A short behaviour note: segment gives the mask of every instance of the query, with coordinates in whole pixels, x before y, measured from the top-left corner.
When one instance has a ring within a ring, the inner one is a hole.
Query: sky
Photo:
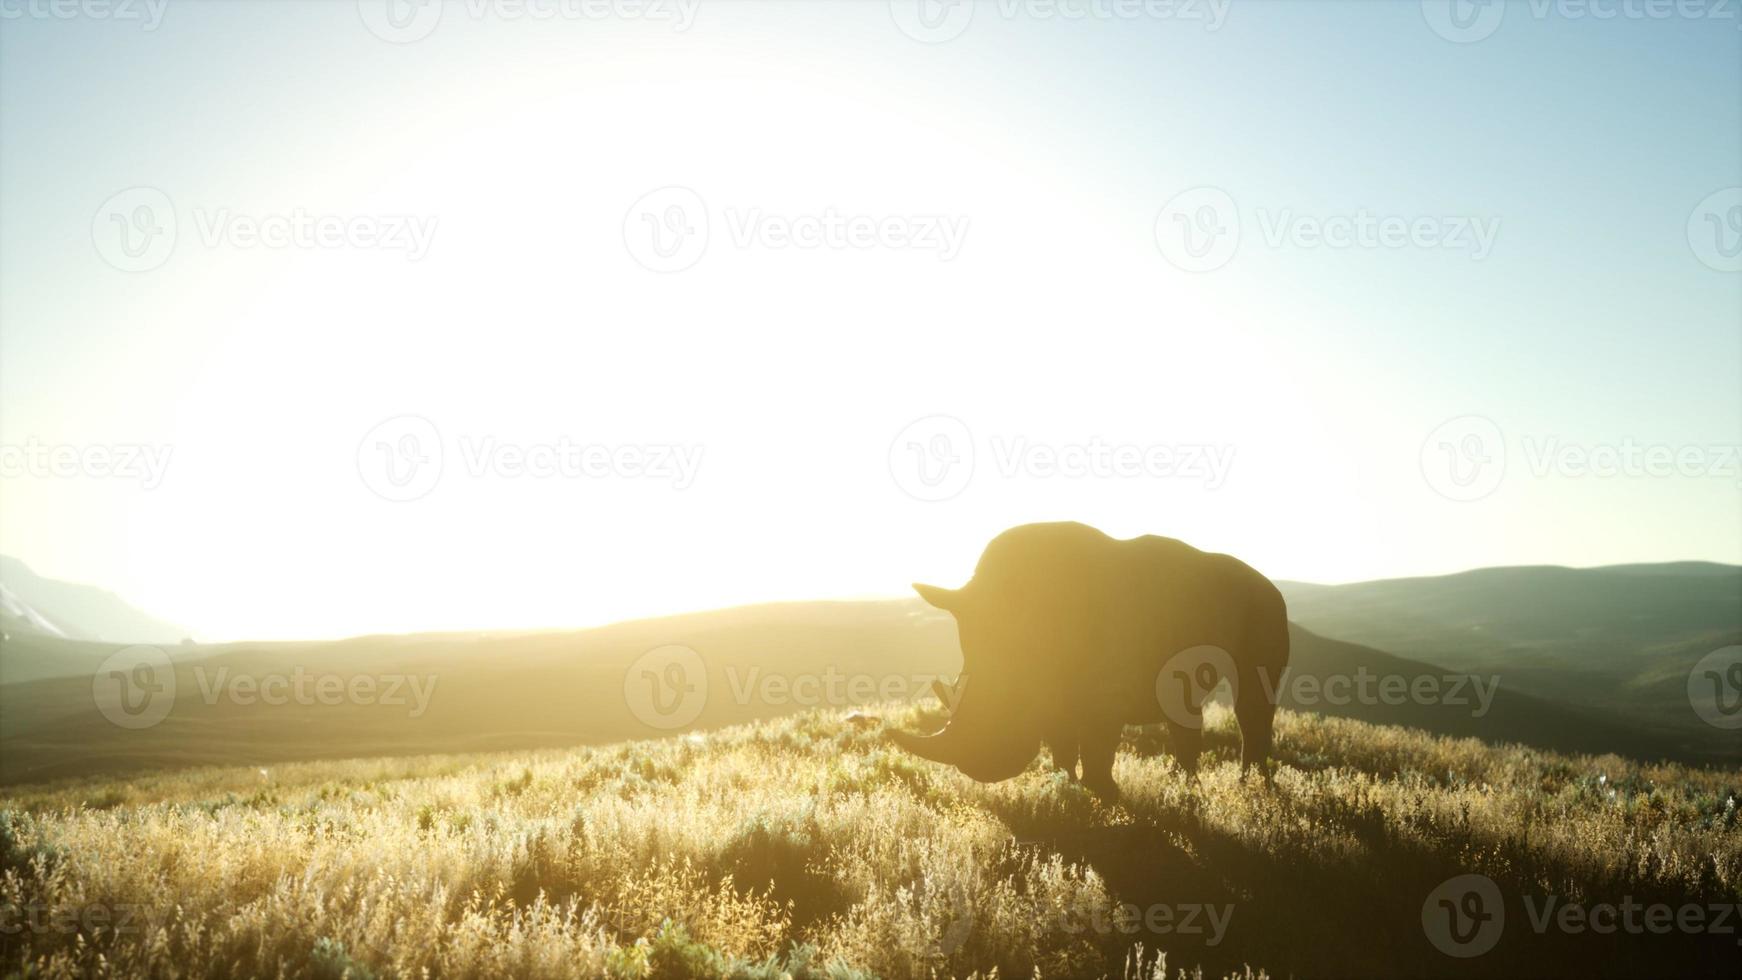
[[[1338,582],[1510,565],[1742,559],[1742,25],[1733,4],[1035,0],[755,3],[726,0],[245,0],[0,0],[0,549],[50,577],[98,584],[206,639],[325,637],[397,631],[572,626],[757,601],[901,595],[913,580],[959,584],[997,531],[1030,520],[1080,519],[1120,536],[1157,533],[1239,556],[1274,578]]]

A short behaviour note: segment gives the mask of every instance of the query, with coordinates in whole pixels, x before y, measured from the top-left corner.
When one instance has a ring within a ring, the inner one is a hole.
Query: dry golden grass
[[[17,792],[0,815],[0,971],[35,976],[230,976],[253,975],[500,977],[637,976],[1176,976],[1184,972],[1373,973],[1436,965],[1432,950],[1361,950],[1357,937],[1325,933],[1344,920],[1358,933],[1378,907],[1413,921],[1428,886],[1455,871],[1481,872],[1516,888],[1580,897],[1626,894],[1734,902],[1742,897],[1741,774],[1563,757],[1292,713],[1280,718],[1276,789],[1238,780],[1230,718],[1216,713],[1205,773],[1194,782],[1158,753],[1158,734],[1136,734],[1117,763],[1124,799],[1108,806],[1039,766],[1012,782],[987,787],[899,753],[825,712],[698,736],[569,751],[322,763],[170,773],[124,783],[92,782]],[[1227,901],[1235,924],[1220,947],[1199,936],[1082,929],[1120,904],[1159,901]],[[1332,919],[1301,913],[1318,895]]]

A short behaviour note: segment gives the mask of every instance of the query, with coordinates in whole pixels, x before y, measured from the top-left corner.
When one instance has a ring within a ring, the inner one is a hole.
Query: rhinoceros
[[[1255,766],[1267,781],[1275,698],[1290,653],[1286,606],[1278,589],[1263,575],[1232,556],[1203,552],[1178,540],[1151,535],[1121,541],[1081,523],[1025,524],[1001,533],[987,546],[969,583],[957,590],[915,583],[922,599],[956,618],[964,664],[959,682],[936,689],[952,710],[947,725],[931,736],[891,728],[894,743],[928,760],[949,764],[976,780],[994,782],[1018,775],[1036,758],[1044,739],[1057,765],[1074,775],[1080,755],[1083,785],[1099,793],[1117,794],[1111,770],[1124,725],[1166,724],[1171,750],[1186,773],[1194,772],[1201,744],[1201,707],[1222,679],[1230,683],[1242,745],[1242,775]]]

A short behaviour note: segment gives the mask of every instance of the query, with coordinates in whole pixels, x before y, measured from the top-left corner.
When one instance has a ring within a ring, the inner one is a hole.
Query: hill
[[[563,751],[343,761],[77,781],[11,793],[0,816],[0,904],[53,927],[0,929],[0,969],[32,976],[163,975],[771,977],[1044,977],[1242,975],[1317,977],[1733,977],[1737,938],[1711,912],[1742,902],[1742,772],[1633,765],[1614,757],[1566,756],[1286,711],[1279,717],[1275,789],[1238,779],[1232,718],[1212,708],[1202,776],[1185,778],[1152,733],[1133,733],[1116,762],[1123,798],[1101,802],[1037,764],[1017,779],[989,787],[898,752],[830,710],[683,737]],[[1602,912],[1631,904],[1633,928],[1593,929]],[[1446,928],[1440,916],[1453,905],[1478,927]]]
[[[1712,732],[1690,710],[1685,679],[1696,662],[1714,650],[1742,643],[1742,567],[1698,562],[1582,568],[1554,567],[1490,568],[1443,576],[1398,579],[1330,586],[1281,582],[1293,620],[1314,631],[1458,671],[1499,673],[1508,688],[1587,708],[1664,735],[1708,740]]]
[[[177,644],[189,635],[186,629],[142,612],[113,593],[94,586],[68,583],[38,575],[23,562],[0,554],[0,631],[23,638],[36,636],[115,643]],[[22,659],[18,662],[0,661],[0,680],[25,680],[54,675],[54,663]]]
[[[954,620],[916,600],[768,604],[626,623],[586,631],[369,637],[330,643],[241,644],[167,649],[147,675],[90,665],[84,675],[0,685],[0,783],[210,764],[265,765],[300,759],[572,746],[714,728],[821,707],[848,707],[884,700],[931,701],[931,680],[961,670]],[[1276,697],[1285,706],[1448,734],[1520,742],[1564,751],[1614,752],[1637,758],[1708,762],[1733,758],[1717,732],[1660,733],[1511,689],[1504,676],[1458,677],[1434,666],[1294,629],[1291,667]],[[35,638],[10,640],[0,655],[10,658],[19,647],[31,656],[89,663],[112,648]],[[649,667],[648,654],[676,646],[691,652],[668,687],[665,661]],[[693,714],[665,711],[658,698],[694,687]],[[129,715],[127,699],[162,704],[160,719]]]

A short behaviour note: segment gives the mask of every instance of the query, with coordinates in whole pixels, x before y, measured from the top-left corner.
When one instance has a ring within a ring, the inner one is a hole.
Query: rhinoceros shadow
[[[1576,882],[1584,872],[1566,856],[1521,859],[1516,879],[1501,882],[1510,895],[1503,942],[1489,955],[1465,959],[1449,957],[1430,942],[1423,925],[1423,900],[1447,879],[1469,872],[1454,843],[1401,833],[1377,815],[1352,810],[1334,820],[1339,844],[1311,860],[1282,860],[1276,855],[1310,849],[1284,847],[1205,821],[1193,805],[1158,808],[1131,796],[1117,804],[1119,820],[1111,825],[1035,828],[1020,797],[988,796],[986,806],[1014,830],[1011,848],[1034,860],[1057,856],[1095,871],[1114,900],[1134,911],[1137,929],[1096,937],[1114,976],[1125,951],[1138,942],[1168,955],[1169,974],[1200,967],[1204,976],[1238,975],[1248,965],[1278,977],[1640,977],[1721,975],[1733,966],[1735,950],[1730,936],[1594,934],[1532,929],[1521,898],[1541,880]],[[1251,804],[1289,809],[1298,805],[1285,780],[1271,788],[1240,784],[1232,792],[1249,794]],[[1238,753],[1234,738],[1212,734],[1207,740],[1209,769],[1232,764]],[[1190,919],[1198,928],[1184,930],[1188,909],[1217,906],[1226,929],[1216,936],[1204,911]],[[1132,732],[1123,749],[1129,754],[1160,754],[1139,732]],[[1147,920],[1150,909],[1167,909],[1171,927],[1157,933]],[[1649,896],[1634,892],[1639,902],[1682,902],[1687,896],[1671,891]],[[1580,882],[1577,887],[1601,894],[1601,882]],[[1324,835],[1323,826],[1294,832]],[[1164,774],[1189,779],[1175,767]]]

